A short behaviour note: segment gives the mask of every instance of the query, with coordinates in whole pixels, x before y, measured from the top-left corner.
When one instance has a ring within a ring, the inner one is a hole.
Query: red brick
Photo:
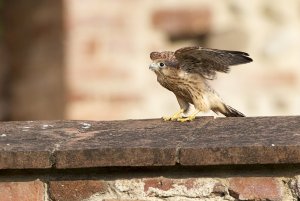
[[[79,180],[75,181],[53,181],[49,182],[49,194],[50,198],[54,201],[80,201],[88,198],[94,194],[98,193],[102,193],[106,192],[108,187],[106,183],[102,181],[92,180]]]
[[[0,200],[3,201],[43,201],[44,199],[44,186],[42,182],[37,180],[36,181],[20,182],[4,182],[0,183]]]
[[[186,190],[189,190],[193,188],[194,188],[195,183],[196,179],[188,179],[184,182],[184,186],[188,189]]]
[[[243,178],[237,177],[238,178],[234,178],[230,179],[229,186],[229,191],[230,195],[237,199],[242,200],[264,200],[277,201],[282,200],[282,194],[279,182],[274,179],[275,178],[263,177],[247,177]]]
[[[159,189],[165,191],[170,190],[173,186],[174,183],[173,182],[171,179],[161,178],[155,178],[151,179],[146,179],[144,182],[144,191],[147,192],[150,187]]]

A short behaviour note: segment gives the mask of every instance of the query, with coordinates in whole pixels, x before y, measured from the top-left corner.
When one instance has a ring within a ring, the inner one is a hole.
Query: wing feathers
[[[254,61],[250,58],[248,53],[237,51],[232,51],[222,50],[226,53],[224,54],[230,54],[226,57],[225,55],[225,59],[228,59],[230,62],[229,66],[230,65],[235,65],[247,63]]]
[[[216,71],[223,72],[227,73],[229,70],[229,66],[237,65],[252,62],[252,59],[250,58],[248,53],[243,52],[239,51],[221,50],[207,48],[197,47],[188,47],[179,49],[175,52],[175,56],[179,63],[181,69],[191,73],[197,73],[203,76],[208,79],[215,79]]]

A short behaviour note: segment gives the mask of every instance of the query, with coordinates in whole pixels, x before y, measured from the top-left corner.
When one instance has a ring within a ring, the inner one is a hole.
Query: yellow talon
[[[183,118],[182,117],[177,119],[177,121],[182,122],[192,121],[197,117],[195,116],[199,113],[198,109],[197,111],[190,115],[190,116]]]
[[[165,121],[170,121],[172,119],[170,117],[164,116],[163,119]]]
[[[183,109],[179,109],[181,110],[177,112],[173,115],[168,117],[168,116],[163,117],[163,120],[166,121],[173,121],[177,120],[182,117],[183,111],[184,113]]]
[[[182,122],[193,121],[195,118],[195,116],[187,116],[189,117],[182,118],[178,118],[177,121]]]

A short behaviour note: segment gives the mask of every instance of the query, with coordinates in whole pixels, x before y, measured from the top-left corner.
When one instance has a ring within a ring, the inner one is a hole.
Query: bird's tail
[[[223,110],[212,110],[215,112],[219,112],[223,114],[224,116],[229,117],[245,117],[245,115],[244,114],[240,112],[228,105],[224,104],[223,106],[225,107],[221,109]]]
[[[224,103],[225,109],[224,113],[221,113],[227,117],[245,117],[245,116],[244,114],[240,112],[228,105],[225,105]]]

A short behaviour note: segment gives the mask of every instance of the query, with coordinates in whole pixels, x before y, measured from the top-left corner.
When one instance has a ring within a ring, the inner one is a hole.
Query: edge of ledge
[[[129,167],[160,166],[173,166],[177,165],[188,166],[264,164],[300,164],[300,116],[286,116],[284,117],[215,118],[211,117],[201,117],[192,122],[187,123],[171,122],[164,122],[159,119],[127,120],[121,121],[48,121],[4,122],[0,123],[0,162],[0,169],[56,169],[125,166]]]

